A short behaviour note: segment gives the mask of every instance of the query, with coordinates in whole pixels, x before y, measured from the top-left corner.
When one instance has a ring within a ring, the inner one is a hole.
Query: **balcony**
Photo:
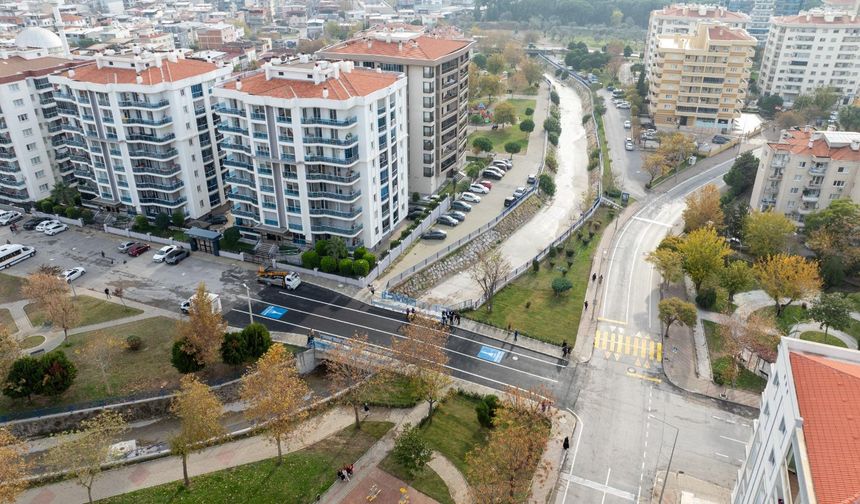
[[[356,181],[360,176],[360,172],[354,172],[346,176],[340,176],[324,173],[307,172],[306,176],[306,180],[320,180],[336,182],[343,183],[351,183]]]
[[[228,157],[221,161],[223,166],[227,166],[240,168],[249,171],[254,171],[254,166],[250,163],[239,161],[232,158]]]
[[[237,144],[229,142],[223,142],[220,146],[224,149],[241,151],[250,154],[251,152],[251,147],[248,145]]]
[[[815,203],[819,201],[820,191],[803,191],[801,198],[803,202]]]
[[[229,174],[224,177],[224,180],[226,183],[242,185],[255,189],[256,187],[255,179],[251,177],[240,177],[234,174]]]
[[[259,139],[265,140],[268,139],[268,134],[265,132],[256,132],[256,130],[253,134],[253,137]]]
[[[154,175],[164,177],[174,176],[181,172],[181,167],[178,165],[174,165],[166,168],[147,166],[139,166],[132,166],[132,172],[136,174],[147,175]]]
[[[303,230],[303,226],[301,225],[302,224],[289,222],[288,224],[288,228],[292,231],[297,231],[301,232]]]
[[[0,159],[8,159],[13,160],[17,159],[17,157],[14,151],[15,150],[0,150]]]
[[[293,180],[297,180],[298,176],[296,172],[291,172],[287,171],[282,173],[283,178]]]
[[[62,91],[54,91],[53,96],[55,100],[60,100],[72,102],[74,103],[75,99],[73,95],[61,92]]]
[[[123,180],[117,180],[116,182],[117,186],[125,188],[128,188],[129,186],[128,182]]]
[[[259,220],[259,216],[257,212],[248,211],[243,209],[239,207],[232,207],[231,210],[232,214],[235,216],[250,218],[255,220]]]
[[[227,197],[233,200],[238,200],[248,202],[256,205],[258,201],[256,196],[241,193],[237,192],[228,192]]]
[[[241,127],[228,125],[222,123],[217,126],[217,129],[220,131],[234,133],[238,133],[246,136],[249,134],[249,130]]]
[[[274,194],[275,190],[274,186],[266,185],[262,185],[261,183],[260,187],[260,191],[263,192]]]
[[[344,147],[348,147],[357,144],[359,139],[355,134],[352,137],[344,139],[329,138],[310,136],[303,137],[303,143],[307,145],[317,144],[341,146]]]
[[[77,154],[73,154],[69,156],[69,157],[71,161],[89,164],[91,163],[90,158],[86,156],[76,155]]]
[[[287,136],[283,135],[278,135],[278,139],[280,142],[287,143],[293,143],[294,141],[294,137]]]
[[[164,160],[173,158],[178,155],[178,151],[175,149],[169,149],[165,151],[155,151],[143,150],[139,149],[135,150],[129,149],[129,156],[135,158],[144,158],[157,159]]]
[[[0,177],[0,186],[5,187],[17,188],[21,188],[26,187],[26,181],[20,180],[14,178]]]
[[[319,125],[341,127],[349,126],[357,122],[357,116],[352,116],[341,119],[334,119],[319,117],[306,117],[302,118],[302,124],[309,125]]]
[[[186,198],[182,197],[174,199],[152,198],[141,197],[138,201],[142,204],[149,204],[170,207],[176,207],[180,206],[186,202]]]
[[[309,199],[331,199],[341,201],[354,201],[361,196],[361,191],[355,191],[348,193],[341,193],[326,191],[311,191],[307,193]]]
[[[325,156],[305,155],[305,163],[321,163],[338,165],[343,166],[348,166],[357,163],[359,157],[355,156],[347,158],[341,158]]]
[[[0,190],[0,200],[9,200],[22,202],[30,199],[29,195],[26,190],[17,192],[13,191],[4,191]]]
[[[290,124],[292,121],[291,122],[291,117],[282,116],[278,115],[277,117],[276,115],[276,121],[280,123]]]
[[[353,219],[359,216],[362,212],[361,206],[352,210],[348,211],[339,211],[334,209],[322,208],[311,208],[309,211],[310,215],[330,216],[332,217],[348,219]]]
[[[0,145],[10,145],[12,142],[11,136],[8,134],[0,134]]]
[[[267,201],[264,200],[262,203],[262,207],[268,209],[277,209],[277,205],[273,202]]]
[[[342,235],[351,237],[356,236],[360,233],[363,228],[363,226],[360,222],[350,227],[341,227],[329,225],[312,225],[311,229],[313,233],[326,233]]]
[[[250,114],[250,118],[253,120],[265,121],[266,117],[265,113],[253,112]]]
[[[184,187],[184,182],[180,180],[176,181],[172,181],[171,183],[141,182],[135,182],[136,187],[139,189],[150,189],[171,192],[178,190]]]
[[[165,99],[155,102],[150,102],[143,100],[139,101],[129,100],[119,102],[119,107],[129,107],[151,109],[157,109],[165,107],[169,105],[169,100]]]
[[[140,142],[162,143],[170,141],[175,138],[175,134],[171,133],[160,137],[154,135],[150,135],[134,134],[126,135],[126,140],[131,142],[142,141]]]
[[[298,190],[291,189],[287,188],[284,189],[284,194],[288,196],[290,196],[299,197],[299,193]]]
[[[162,126],[170,123],[173,119],[169,116],[165,116],[159,119],[150,119],[134,117],[123,117],[123,123],[126,124],[138,125],[157,126]]]

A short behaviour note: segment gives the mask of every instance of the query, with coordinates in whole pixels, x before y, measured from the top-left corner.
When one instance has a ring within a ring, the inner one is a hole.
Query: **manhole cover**
[[[518,360],[518,356],[512,356],[512,360],[516,361]]]
[[[636,369],[632,367],[628,367],[627,370],[627,371],[631,373],[635,373]]]

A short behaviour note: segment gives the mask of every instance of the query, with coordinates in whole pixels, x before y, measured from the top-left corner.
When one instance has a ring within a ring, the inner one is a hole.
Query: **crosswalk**
[[[601,351],[606,359],[614,358],[617,362],[626,355],[625,361],[629,361],[637,366],[648,369],[658,365],[662,362],[662,343],[653,339],[647,335],[641,335],[638,331],[635,335],[624,334],[620,332],[598,329],[595,334],[594,345],[596,351]]]

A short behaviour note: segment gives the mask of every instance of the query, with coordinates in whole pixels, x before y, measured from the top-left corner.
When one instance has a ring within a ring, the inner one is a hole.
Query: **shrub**
[[[472,142],[472,146],[476,152],[488,152],[493,150],[493,142],[488,138],[483,136],[479,136],[474,138]]]
[[[234,248],[238,246],[239,240],[241,238],[241,234],[238,228],[234,227],[231,227],[223,231],[222,238],[223,245],[228,248]]]
[[[40,360],[29,356],[25,356],[14,361],[6,377],[4,377],[6,381],[3,387],[3,394],[13,399],[26,398],[29,400],[32,396],[40,393],[43,374]]]
[[[371,269],[376,265],[377,261],[377,257],[373,254],[369,252],[368,252],[363,255],[362,259],[366,261]]]
[[[715,289],[711,287],[703,287],[697,292],[695,300],[698,306],[703,309],[709,309],[713,308],[716,303],[717,294]]]
[[[320,267],[323,272],[328,273],[333,273],[337,270],[338,266],[337,261],[334,257],[330,256],[323,256],[320,261]]]
[[[320,257],[325,256],[327,252],[328,244],[328,240],[321,239],[316,242],[314,246],[314,249]]]
[[[59,350],[55,350],[44,355],[40,360],[40,365],[43,372],[39,393],[46,396],[54,396],[59,395],[66,391],[72,384],[77,373],[76,366],[66,357],[65,353]]]
[[[557,133],[553,132],[552,132],[548,134],[548,140],[552,145],[557,146],[559,141],[559,137]]]
[[[565,253],[568,258],[572,258],[574,256],[575,252],[573,249],[569,249],[565,250]]]
[[[149,227],[149,223],[147,219],[144,215],[137,215],[134,220],[132,228],[135,231],[141,232],[145,232]]]
[[[557,171],[558,165],[558,161],[553,153],[548,153],[545,159],[545,166],[550,170],[554,172]]]
[[[254,323],[247,326],[242,330],[241,335],[244,341],[244,345],[246,353],[246,357],[255,361],[265,354],[272,345],[272,340],[268,329],[262,324],[258,323]]]
[[[65,209],[65,216],[70,219],[76,219],[80,217],[80,209],[76,207],[69,207]]]
[[[412,193],[412,202],[418,202],[420,199],[420,195],[417,191]]]
[[[48,214],[52,214],[54,211],[54,205],[52,201],[45,199],[47,200],[42,200],[39,204],[39,209],[40,207],[41,211]]]
[[[551,258],[555,258],[557,254],[557,250],[553,247],[550,247],[548,251],[548,256]]]
[[[554,104],[558,105],[560,102],[560,98],[557,92],[552,90],[550,94],[551,102]]]
[[[555,195],[556,187],[555,182],[551,176],[547,174],[541,174],[538,181],[538,185],[541,191],[551,197]]]
[[[521,121],[519,125],[519,128],[521,131],[529,133],[533,131],[535,127],[534,121],[530,119],[526,119],[522,121]]]
[[[353,259],[359,259],[363,257],[367,252],[367,251],[366,247],[361,246],[356,248],[355,248],[353,252]]]
[[[142,348],[143,344],[142,340],[139,336],[135,335],[131,335],[126,338],[126,348],[131,351],[134,352],[138,351]]]
[[[163,231],[168,229],[171,223],[171,217],[168,213],[164,212],[160,212],[156,217],[154,223],[157,228]]]
[[[526,116],[532,116],[534,113],[534,109],[530,107],[527,107],[524,112]]]
[[[247,356],[247,352],[245,346],[245,340],[240,332],[229,332],[224,334],[223,340],[220,349],[222,360],[225,364],[232,365],[238,365],[244,362]]]
[[[713,378],[714,382],[719,385],[726,385],[727,380],[726,380],[725,376],[728,372],[732,362],[730,357],[725,356],[714,360],[712,364]]]
[[[483,121],[483,117],[479,114],[472,114],[469,119],[470,123],[474,125],[478,125],[482,123]]]
[[[177,227],[181,227],[184,225],[186,217],[184,213],[181,209],[175,209],[171,216],[171,221],[173,226]]]
[[[475,407],[478,422],[482,426],[489,429],[493,427],[493,423],[492,423],[499,405],[498,397],[494,395],[488,395],[483,397],[481,401]]]
[[[301,258],[302,264],[304,268],[311,269],[318,268],[320,265],[320,257],[318,253],[314,250],[309,250],[301,254]]]
[[[543,127],[547,132],[551,132],[560,133],[561,129],[560,123],[555,117],[549,117],[544,120]]]
[[[417,427],[413,427],[410,423],[406,423],[403,429],[396,439],[392,454],[394,458],[400,466],[404,468],[408,475],[412,477],[423,470],[426,465],[432,458],[433,451],[428,444]]]
[[[368,262],[364,259],[358,259],[353,262],[352,266],[354,275],[360,277],[366,276],[369,273],[370,269]]]
[[[539,261],[537,259],[533,259],[532,262],[532,269],[535,273],[539,271],[540,265]]]
[[[345,258],[340,260],[338,265],[338,269],[341,275],[347,276],[351,276],[353,271],[353,260],[351,259]]]
[[[92,224],[94,221],[94,214],[91,210],[87,209],[83,209],[81,212],[81,217],[84,223],[87,224]]]
[[[564,277],[557,277],[552,281],[551,286],[556,296],[559,296],[572,288],[572,282],[568,279]]]
[[[180,373],[185,374],[200,371],[205,365],[198,363],[195,356],[183,350],[183,347],[186,343],[185,339],[174,341],[172,350],[171,361],[172,364]]]

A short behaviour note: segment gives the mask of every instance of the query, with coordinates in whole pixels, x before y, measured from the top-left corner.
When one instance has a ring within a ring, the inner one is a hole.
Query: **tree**
[[[428,404],[428,417],[432,419],[434,404],[441,400],[451,380],[446,349],[448,338],[448,330],[438,322],[422,316],[416,316],[411,323],[404,326],[402,330],[402,337],[392,337],[391,348],[395,358],[402,363],[403,374],[411,379],[416,386],[417,395],[425,400]]]
[[[539,82],[543,76],[543,69],[539,63],[530,58],[526,58],[520,62],[520,74],[524,76],[529,85],[532,86]]]
[[[633,51],[630,45],[625,45],[624,49],[623,50],[623,54],[625,58],[629,58],[632,54]]]
[[[704,227],[713,227],[719,230],[723,225],[724,217],[720,202],[720,194],[715,184],[708,184],[697,191],[687,196],[686,200],[686,207],[683,213],[683,217],[685,225],[685,232],[687,232]]]
[[[507,142],[504,146],[506,152],[511,155],[519,153],[521,149],[521,145],[517,142]]]
[[[669,331],[671,326],[676,322],[687,327],[692,327],[696,324],[697,318],[697,309],[695,304],[684,301],[676,297],[662,299],[658,304],[659,317],[665,328],[664,337],[669,337]]]
[[[860,107],[851,105],[844,107],[839,111],[838,120],[842,130],[855,132],[860,131]]]
[[[761,287],[775,302],[776,315],[780,316],[784,308],[799,299],[809,297],[820,291],[821,285],[817,262],[807,260],[800,256],[781,254],[776,254],[761,260],[754,265],[753,272]],[[788,298],[787,302],[783,304],[781,300]]]
[[[247,357],[255,361],[265,354],[271,347],[273,343],[268,328],[262,324],[258,323],[252,323],[245,327],[241,332],[244,342],[244,346]]]
[[[855,246],[860,239],[860,205],[847,199],[839,199],[831,202],[827,208],[809,215],[805,219],[805,232],[809,238],[807,244],[822,258],[838,257],[846,269],[851,270],[860,262],[860,247]]]
[[[688,234],[679,247],[683,260],[684,271],[690,276],[698,292],[703,281],[719,273],[724,265],[724,258],[731,252],[723,236],[719,236],[713,227],[703,227],[695,230]]]
[[[51,396],[55,396],[60,395],[68,389],[72,384],[77,374],[77,368],[73,362],[71,362],[61,350],[54,350],[42,356],[40,360],[40,364],[42,371],[42,375],[41,382],[38,393],[42,395]]]
[[[558,277],[552,280],[551,287],[556,297],[557,297],[564,293],[572,288],[572,282],[565,277]]]
[[[245,339],[241,332],[227,332],[224,336],[220,350],[222,361],[226,364],[235,366],[243,363],[247,357],[247,351],[245,347]],[[180,358],[184,361],[186,359]],[[184,366],[184,363],[180,365]]]
[[[841,293],[835,292],[821,294],[817,302],[810,308],[808,313],[810,317],[821,325],[825,330],[825,344],[828,332],[831,327],[838,330],[846,330],[852,322],[851,313],[854,307],[853,302]]]
[[[510,271],[511,267],[509,262],[505,259],[500,250],[496,249],[486,253],[479,254],[475,262],[469,272],[470,277],[481,286],[483,294],[483,298],[487,312],[492,312],[494,295],[500,283]]]
[[[733,300],[733,296],[738,292],[744,291],[752,285],[752,273],[751,269],[747,263],[741,260],[731,261],[720,273],[720,284],[727,290],[729,302]]]
[[[483,136],[478,136],[473,139],[472,144],[473,149],[476,153],[485,152],[489,152],[493,150],[493,145],[492,141],[488,138]]]
[[[182,350],[186,353],[192,355],[199,364],[206,365],[216,363],[219,357],[220,349],[227,326],[220,312],[214,306],[206,290],[205,284],[201,282],[192,298],[187,320],[177,320],[177,330],[178,340],[183,341]]]
[[[479,78],[478,83],[479,96],[487,96],[491,102],[492,98],[501,94],[503,89],[502,83],[497,75],[487,74],[488,75],[483,75]]]
[[[639,96],[644,99],[648,96],[649,90],[649,85],[645,78],[645,71],[640,71],[638,77],[636,85],[636,91]]]
[[[552,90],[550,93],[550,97],[551,103],[557,106],[560,104],[560,97],[557,92],[558,91]]]
[[[754,211],[745,218],[743,229],[744,242],[749,248],[750,253],[757,257],[764,257],[786,251],[788,237],[795,229],[794,225],[784,214],[771,211],[763,212]]]
[[[29,356],[25,356],[14,361],[4,378],[3,389],[3,394],[13,399],[25,398],[29,401],[33,395],[41,393],[41,387],[42,379],[44,375],[40,360]]]
[[[776,115],[775,122],[780,129],[787,129],[801,125],[805,122],[804,116],[799,112],[793,110],[781,111]]]
[[[171,401],[170,411],[180,420],[180,430],[168,440],[172,453],[181,457],[184,483],[186,488],[190,486],[190,480],[188,476],[187,463],[188,456],[195,451],[202,449],[208,441],[223,434],[224,429],[220,422],[222,411],[222,404],[208,386],[202,383],[193,375],[186,375],[181,378],[179,394]]]
[[[771,117],[783,106],[783,99],[778,95],[767,95],[759,98],[757,103],[760,110],[764,116]]]
[[[5,428],[0,428],[0,504],[11,504],[15,502],[17,497],[28,485],[26,479],[31,466],[26,460],[27,448],[25,443],[17,438]]]
[[[74,479],[76,483],[86,488],[89,502],[93,503],[92,488],[96,479],[102,473],[102,465],[110,459],[110,447],[128,430],[128,426],[119,413],[113,410],[106,410],[95,417],[81,421],[79,427],[75,430],[64,433],[62,440],[49,451],[46,456],[47,465],[58,471],[65,471]]]
[[[804,94],[795,98],[792,109],[801,113],[806,123],[811,124],[827,116],[839,100],[840,94],[835,88],[824,86],[815,89],[811,94]]]
[[[538,181],[538,186],[541,191],[545,194],[551,197],[554,196],[556,189],[556,185],[551,175],[544,173],[539,176]]]
[[[198,362],[194,354],[188,353],[185,349],[190,347],[185,339],[181,339],[175,341],[172,347],[171,358],[171,363],[180,373],[184,374],[196,372],[204,368],[204,365]],[[228,358],[224,358],[225,362],[229,364]]]
[[[487,60],[486,66],[486,70],[492,74],[496,75],[500,73],[504,70],[506,62],[504,57],[500,54],[492,54]]]
[[[560,133],[561,129],[560,123],[555,117],[549,117],[544,120],[543,127],[545,131],[552,133]]]
[[[240,230],[236,227],[231,227],[224,230],[222,234],[222,240],[221,240],[223,248],[235,249],[238,246],[241,235]]]
[[[58,326],[63,329],[64,335],[68,339],[68,330],[76,325],[80,320],[80,312],[78,306],[66,291],[61,295],[59,295],[50,300],[44,307],[46,312],[47,318],[51,321],[52,325]]]
[[[330,256],[337,260],[349,257],[349,252],[345,243],[342,238],[338,237],[334,237],[327,241],[326,251],[326,255]]]
[[[98,370],[101,376],[102,382],[108,395],[113,394],[111,385],[110,374],[116,355],[123,350],[125,346],[121,340],[113,336],[106,336],[104,337],[92,337],[87,340],[81,348],[75,350],[75,354],[81,357],[83,361],[87,366]]]
[[[749,205],[743,201],[731,204],[724,205],[724,232],[727,237],[741,238],[743,234],[743,228],[746,218],[750,211]]]
[[[696,145],[692,137],[678,132],[660,135],[660,145],[656,151],[663,155],[671,167],[675,167],[681,164],[691,155],[696,151]]]
[[[754,183],[759,164],[759,160],[751,151],[746,151],[736,158],[729,172],[724,175],[723,179],[729,188],[729,193],[733,198],[751,189]]]
[[[327,355],[326,365],[329,381],[329,388],[332,394],[340,394],[341,401],[345,404],[352,407],[354,412],[356,429],[360,429],[359,408],[365,400],[368,389],[383,387],[388,383],[390,375],[387,368],[381,358],[375,352],[369,341],[366,333],[355,333],[352,338],[347,338],[332,345]]]
[[[0,326],[0,380],[5,380],[14,363],[20,356],[21,351],[20,346],[16,338],[10,335],[5,326]]]
[[[776,327],[774,316],[753,313],[744,320],[743,318],[731,317],[718,328],[723,344],[723,351],[731,359],[727,368],[715,369],[714,381],[719,384],[729,384],[734,388],[746,350],[772,363],[776,356],[776,349],[780,339],[780,335]]]
[[[519,125],[519,129],[524,132],[531,133],[535,128],[535,124],[533,120],[531,119],[526,119],[522,121],[521,121]]]
[[[507,124],[516,124],[516,111],[512,104],[507,101],[497,104],[493,110],[493,118],[494,122],[502,125]]]
[[[477,67],[481,69],[485,69],[487,65],[487,57],[483,54],[477,53],[472,56],[472,61]]]
[[[646,260],[654,265],[660,273],[664,283],[667,285],[674,282],[680,282],[683,278],[683,255],[677,251],[666,248],[659,248],[649,253]]]
[[[507,64],[512,67],[516,67],[521,60],[525,58],[525,54],[520,43],[512,41],[506,44],[503,50],[502,55]]]
[[[396,439],[392,453],[395,459],[406,471],[410,477],[414,477],[417,473],[421,472],[426,465],[432,458],[433,451],[424,439],[419,429],[407,422],[403,425],[403,429]]]
[[[558,160],[553,152],[548,152],[545,158],[544,162],[546,167],[552,172],[556,172],[558,168]]]
[[[51,191],[51,198],[56,204],[64,206],[73,206],[80,197],[77,187],[71,186],[61,181],[57,181]]]
[[[154,223],[157,228],[163,231],[167,230],[171,223],[171,215],[165,212],[161,212],[156,215]]]
[[[282,441],[288,438],[307,415],[307,410],[302,407],[308,402],[311,392],[307,384],[299,375],[294,356],[281,344],[270,347],[249,372],[243,376],[240,394],[242,401],[248,405],[244,416],[257,425],[265,428],[268,436],[275,441],[278,451],[278,465],[282,464]]]
[[[175,209],[171,216],[171,222],[174,227],[182,228],[184,224],[186,217],[183,210],[179,209]]]
[[[642,169],[649,174],[650,178],[648,184],[652,184],[655,178],[665,175],[668,171],[668,164],[666,158],[661,154],[657,152],[647,155],[642,165]]]

